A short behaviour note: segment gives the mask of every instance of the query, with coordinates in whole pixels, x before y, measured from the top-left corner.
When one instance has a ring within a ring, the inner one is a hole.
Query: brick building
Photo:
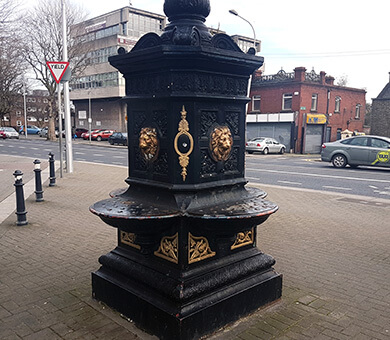
[[[304,67],[296,67],[292,73],[287,73],[282,70],[274,75],[267,75],[255,74],[253,78],[250,92],[251,102],[248,107],[247,124],[247,139],[259,136],[272,137],[287,146],[287,151],[298,153],[319,153],[321,149],[321,144],[326,141],[334,141],[340,138],[341,132],[346,129],[356,132],[363,132],[363,127],[366,103],[365,98],[366,90],[334,85],[334,77],[326,76],[326,72],[315,73],[315,71],[307,72]]]
[[[25,124],[25,118],[27,119],[27,125],[35,125],[41,128],[48,125],[48,92],[45,90],[33,90],[24,96],[20,95],[15,102],[11,110],[10,114],[5,117],[4,118],[1,125],[4,126],[10,126],[16,128],[18,131],[18,127]],[[24,106],[24,99],[26,106],[26,117],[25,117]]]
[[[383,89],[380,93],[377,98],[373,98],[372,104],[371,119],[371,134],[390,137],[390,78],[389,82]]]

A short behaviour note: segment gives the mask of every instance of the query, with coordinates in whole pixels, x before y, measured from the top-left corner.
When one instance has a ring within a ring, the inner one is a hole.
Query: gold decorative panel
[[[177,264],[178,262],[178,233],[174,234],[176,235],[171,236],[163,237],[160,243],[159,249],[158,250],[154,252],[154,255]]]
[[[204,237],[196,237],[189,233],[188,238],[189,242],[188,249],[188,262],[189,264],[193,263],[212,257],[216,255],[216,252],[213,252],[210,247],[209,244],[208,240]]]
[[[231,132],[228,126],[219,126],[215,128],[211,134],[210,139],[210,149],[212,157],[216,161],[225,161],[229,158],[233,145],[233,140]]]
[[[231,250],[254,243],[254,229],[251,230],[243,232],[239,232],[236,236],[236,239],[234,243],[231,247]]]
[[[189,132],[189,125],[186,119],[187,113],[185,110],[184,104],[181,113],[181,120],[179,123],[178,132],[175,138],[174,143],[174,147],[176,152],[179,156],[179,163],[182,168],[181,174],[184,182],[186,179],[187,173],[187,169],[189,162],[189,155],[192,153],[194,145],[193,137]],[[183,145],[179,146],[179,138],[183,136],[188,137],[188,144]],[[181,146],[183,146],[186,151],[184,152],[180,151]]]
[[[137,249],[140,249],[141,247],[135,243],[136,236],[134,233],[130,233],[122,231],[120,231],[120,239],[121,243],[128,245]]]

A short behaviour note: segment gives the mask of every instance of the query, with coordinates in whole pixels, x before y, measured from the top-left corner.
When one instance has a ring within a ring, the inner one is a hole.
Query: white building
[[[79,34],[75,38],[83,41],[87,46],[88,52],[87,56],[88,64],[81,77],[72,77],[70,84],[71,90],[70,97],[75,106],[75,119],[76,127],[83,127],[88,129],[88,118],[91,118],[91,129],[104,128],[126,131],[125,106],[120,100],[125,94],[125,81],[121,74],[108,63],[108,57],[117,54],[118,48],[122,47],[129,51],[136,43],[140,37],[149,32],[160,34],[165,26],[166,20],[165,16],[129,7],[124,7],[78,24],[73,31]]]

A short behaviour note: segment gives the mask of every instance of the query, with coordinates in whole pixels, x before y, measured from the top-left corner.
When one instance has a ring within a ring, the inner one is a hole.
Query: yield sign
[[[55,62],[47,61],[46,63],[53,77],[57,84],[59,84],[60,81],[69,65],[69,62]]]

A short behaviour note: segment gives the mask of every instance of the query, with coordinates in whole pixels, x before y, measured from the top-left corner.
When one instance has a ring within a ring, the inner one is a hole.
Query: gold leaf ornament
[[[178,132],[175,137],[174,142],[174,148],[179,157],[179,163],[182,168],[181,175],[184,182],[187,176],[187,168],[189,164],[189,155],[193,152],[194,143],[192,135],[189,132],[189,125],[186,119],[187,115],[184,105],[183,105],[181,113],[181,120],[178,126]],[[184,135],[188,137],[189,143],[189,147],[188,152],[182,153],[179,148],[179,138]]]

